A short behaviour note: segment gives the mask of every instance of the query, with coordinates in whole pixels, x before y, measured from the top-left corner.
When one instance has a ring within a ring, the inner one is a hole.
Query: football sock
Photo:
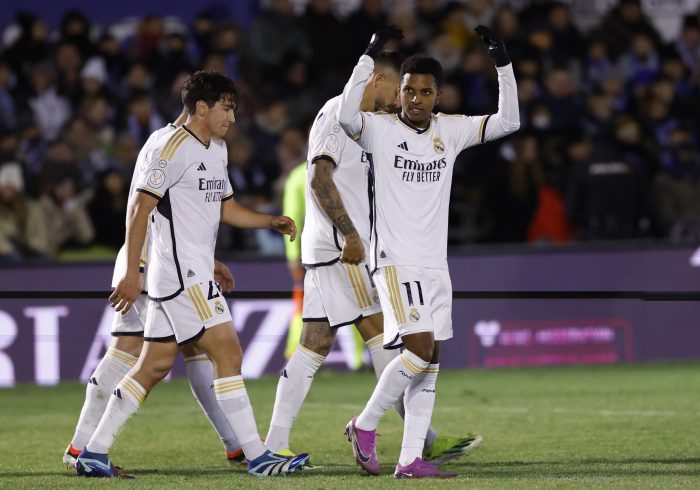
[[[214,379],[214,388],[217,401],[245,454],[247,460],[253,460],[265,453],[266,449],[260,438],[253,412],[247,392],[241,375]]]
[[[401,353],[398,349],[383,349],[383,334],[380,334],[365,342],[369,351],[375,373],[378,379],[386,366]],[[425,449],[430,448],[439,434],[430,426],[427,431],[425,445]],[[393,406],[401,418],[405,420],[404,397],[403,394]]]
[[[124,352],[110,347],[92,374],[86,388],[86,396],[74,434],[70,444],[77,450],[83,450],[98,425],[113,392],[116,386],[136,362],[138,358]]]
[[[417,457],[421,457],[425,443],[426,435],[432,415],[434,405],[436,381],[439,369],[439,364],[430,364],[423,372],[415,376],[406,390],[405,395],[406,418],[404,424],[404,433],[399,461],[401,465],[410,465]]]
[[[388,364],[382,373],[371,397],[361,414],[357,417],[356,426],[362,430],[376,430],[380,419],[393,404],[397,402],[416,375],[420,373],[430,364],[408,350],[407,349]]]
[[[124,376],[117,385],[108,403],[100,422],[86,447],[88,451],[100,453],[108,453],[114,443],[116,438],[130,416],[137,412],[147,396],[147,392],[139,383],[129,376]]]
[[[187,377],[189,381],[192,393],[220,438],[227,452],[231,453],[239,449],[240,446],[231,427],[223,413],[214,393],[213,376],[213,365],[206,353],[184,358]]]
[[[289,448],[289,437],[292,425],[311,386],[315,374],[326,358],[306,348],[300,344],[292,355],[279,378],[273,412],[268,433],[264,443],[271,451],[277,451]]]

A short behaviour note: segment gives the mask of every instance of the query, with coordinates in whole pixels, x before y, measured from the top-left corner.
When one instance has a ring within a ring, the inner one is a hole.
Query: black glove
[[[364,53],[374,59],[380,54],[384,46],[389,40],[394,39],[400,40],[403,39],[402,31],[393,25],[381,28],[373,34],[371,40]]]
[[[488,53],[497,67],[502,67],[507,65],[511,62],[506,50],[503,40],[499,38],[493,30],[488,27],[480,25],[475,28],[475,31],[480,37],[487,49]]]

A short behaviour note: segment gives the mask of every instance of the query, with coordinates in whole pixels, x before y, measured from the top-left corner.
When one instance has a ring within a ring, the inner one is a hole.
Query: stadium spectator
[[[16,262],[29,257],[34,257],[46,254],[49,250],[49,240],[46,220],[40,206],[33,200],[27,197],[24,191],[24,180],[21,167],[18,163],[10,162],[0,163],[0,262]]]
[[[353,5],[326,0],[273,0],[260,7],[252,0],[229,6],[211,6],[190,20],[149,16],[136,21],[97,24],[77,10],[66,13],[56,26],[46,22],[38,13],[20,13],[5,30],[0,56],[0,133],[11,132],[18,141],[12,160],[23,165],[25,194],[39,198],[47,176],[55,173],[57,149],[67,148],[79,192],[95,190],[99,183],[97,176],[113,168],[120,172],[133,167],[133,153],[152,130],[177,117],[181,106],[179,93],[188,71],[206,67],[236,78],[242,93],[231,138],[242,143],[243,164],[231,161],[232,171],[246,188],[240,194],[266,208],[282,206],[271,185],[286,172],[276,150],[287,129],[307,124],[324,100],[340,90],[355,60],[350,55],[364,46],[367,36],[390,21],[400,25],[406,37],[390,46],[408,55],[426,51],[441,59],[447,69],[439,111],[485,115],[497,109],[496,75],[468,29],[474,19],[489,21],[506,42],[517,74],[522,126],[530,131],[541,168],[546,188],[569,202],[570,183],[581,179],[582,136],[648,176],[639,184],[658,198],[651,202],[660,207],[659,181],[683,179],[668,169],[678,131],[688,133],[691,146],[698,148],[694,136],[700,132],[700,26],[697,13],[679,12],[671,33],[663,22],[651,22],[647,16],[663,7],[640,6],[640,0],[618,0],[603,9],[559,2],[443,1],[388,2],[363,0]],[[508,154],[516,145],[509,142],[488,144],[455,168],[453,218],[465,227],[451,226],[450,244],[526,239],[521,225],[512,230],[514,216],[498,211],[498,192],[509,192],[515,158]],[[655,238],[669,237],[676,219],[660,219],[668,214],[657,208],[658,225],[650,229]],[[232,249],[256,251],[257,240],[227,241]],[[586,207],[577,209],[576,226],[588,221]],[[605,238],[606,234],[579,233],[576,239]],[[328,40],[343,38],[342,50]],[[542,209],[542,196],[538,195],[536,216]],[[620,233],[634,238],[638,233]]]
[[[661,153],[662,171],[658,173],[653,182],[653,189],[657,212],[660,223],[666,233],[678,235],[683,227],[700,218],[700,153],[697,146],[697,136],[684,129],[680,128],[672,132],[669,146]]]

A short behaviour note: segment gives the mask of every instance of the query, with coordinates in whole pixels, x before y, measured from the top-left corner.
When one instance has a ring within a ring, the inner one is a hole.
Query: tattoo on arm
[[[312,189],[324,211],[339,231],[345,236],[357,234],[357,231],[345,208],[338,190],[333,180],[333,164],[329,161],[324,159],[320,159],[313,163],[311,185]]]

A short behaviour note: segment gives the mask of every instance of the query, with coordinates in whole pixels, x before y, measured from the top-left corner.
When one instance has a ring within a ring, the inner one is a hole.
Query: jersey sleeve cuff
[[[163,196],[157,192],[150,189],[145,188],[141,187],[137,187],[135,192],[141,192],[155,198],[155,199],[160,200],[164,197]]]
[[[311,160],[311,164],[313,164],[317,161],[322,159],[330,161],[333,165],[335,167],[337,167],[337,162],[336,162],[334,157],[331,155],[327,153],[320,153],[312,158]]]
[[[221,200],[222,202],[233,198],[233,192],[230,192],[222,197]]]

